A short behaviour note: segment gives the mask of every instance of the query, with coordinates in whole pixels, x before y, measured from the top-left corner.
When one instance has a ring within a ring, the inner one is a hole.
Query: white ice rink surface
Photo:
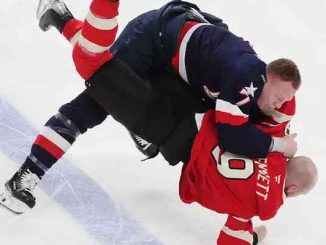
[[[169,167],[160,157],[144,163],[140,162],[142,158],[129,139],[125,129],[109,118],[103,124],[79,138],[60,163],[51,169],[36,192],[37,206],[22,216],[14,216],[0,209],[0,244],[26,244],[30,245],[57,244],[87,245],[91,244],[210,245],[214,244],[219,230],[224,223],[225,216],[214,213],[196,205],[184,205],[178,198],[178,182],[181,166]],[[325,76],[326,34],[326,1],[261,0],[201,0],[196,2],[202,9],[222,17],[233,32],[250,41],[262,59],[267,62],[280,57],[292,58],[299,65],[304,82],[297,96],[297,116],[293,121],[292,130],[298,133],[299,155],[307,155],[314,159],[319,169],[319,183],[309,195],[286,201],[276,217],[265,223],[269,232],[264,245],[289,245],[326,244],[325,220],[326,194],[326,173],[325,110],[326,80]],[[71,100],[83,90],[83,82],[74,70],[69,45],[54,29],[44,34],[38,28],[35,12],[37,1],[11,0],[1,1],[0,11],[0,186],[12,176],[26,156],[37,132],[61,105]],[[133,17],[147,10],[159,7],[167,1],[159,0],[133,1],[122,0],[120,11],[120,30]],[[76,17],[83,18],[87,12],[90,1],[65,0]]]

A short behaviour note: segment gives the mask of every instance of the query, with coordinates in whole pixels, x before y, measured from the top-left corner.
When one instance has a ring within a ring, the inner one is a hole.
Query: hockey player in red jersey
[[[214,124],[214,111],[209,111],[205,115],[193,146],[190,161],[184,166],[180,181],[179,190],[182,201],[186,203],[197,202],[203,206],[219,213],[228,214],[227,220],[219,235],[217,245],[246,245],[257,244],[257,236],[254,236],[253,227],[251,219],[257,215],[262,221],[274,217],[287,196],[289,197],[307,193],[315,184],[317,180],[317,170],[312,160],[306,157],[295,157],[288,160],[281,154],[277,152],[270,152],[266,158],[249,158],[224,151],[220,148],[217,135],[217,130]],[[256,127],[275,137],[280,137],[288,131],[287,123],[280,124],[271,126],[272,120],[264,121]],[[294,104],[289,102],[290,107]]]

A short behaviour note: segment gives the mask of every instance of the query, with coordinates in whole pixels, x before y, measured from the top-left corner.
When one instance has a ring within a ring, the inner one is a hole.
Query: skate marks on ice
[[[44,178],[39,186],[50,198],[56,202],[80,225],[94,238],[101,244],[131,244],[135,245],[139,244],[149,244],[153,245],[160,244],[153,235],[148,232],[117,203],[110,197],[110,195],[85,173],[65,159],[61,159],[61,161],[52,168]],[[16,164],[15,170],[20,166],[29,152],[31,145],[37,134],[37,132],[24,118],[21,114],[8,103],[4,99],[0,98],[0,150],[6,158]],[[38,211],[34,209],[32,212]],[[5,181],[1,180],[2,184]]]

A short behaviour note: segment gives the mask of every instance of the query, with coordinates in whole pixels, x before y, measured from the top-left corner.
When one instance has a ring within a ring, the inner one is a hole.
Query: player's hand
[[[298,135],[295,133],[293,134],[287,135],[283,137],[273,137],[273,143],[271,148],[270,151],[274,151],[278,152],[283,153],[284,156],[288,158],[291,158],[296,154],[297,150],[297,143],[295,139],[295,137]]]
[[[283,153],[285,157],[292,158],[294,156],[297,151],[297,143],[295,139],[295,138],[297,135],[297,133],[292,133],[294,134],[287,135],[283,137],[284,143],[285,148]]]
[[[254,228],[254,232],[257,234],[258,242],[257,244],[261,243],[265,238],[267,234],[267,230],[265,226],[263,225],[259,226]]]

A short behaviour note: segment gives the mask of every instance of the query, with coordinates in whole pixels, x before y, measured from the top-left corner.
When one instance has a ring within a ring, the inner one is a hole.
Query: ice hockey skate
[[[33,194],[33,191],[35,187],[40,180],[36,174],[34,174],[27,169],[22,167],[18,172],[16,172],[14,176],[8,181],[5,184],[4,192],[0,196],[0,204],[15,214],[21,214],[35,206],[35,198]]]
[[[62,32],[62,29],[65,23],[69,20],[73,18],[73,16],[63,1],[59,0],[40,0],[37,9],[37,18],[39,21],[39,26],[41,30],[46,31],[50,29],[53,26],[59,30],[59,32]]]

